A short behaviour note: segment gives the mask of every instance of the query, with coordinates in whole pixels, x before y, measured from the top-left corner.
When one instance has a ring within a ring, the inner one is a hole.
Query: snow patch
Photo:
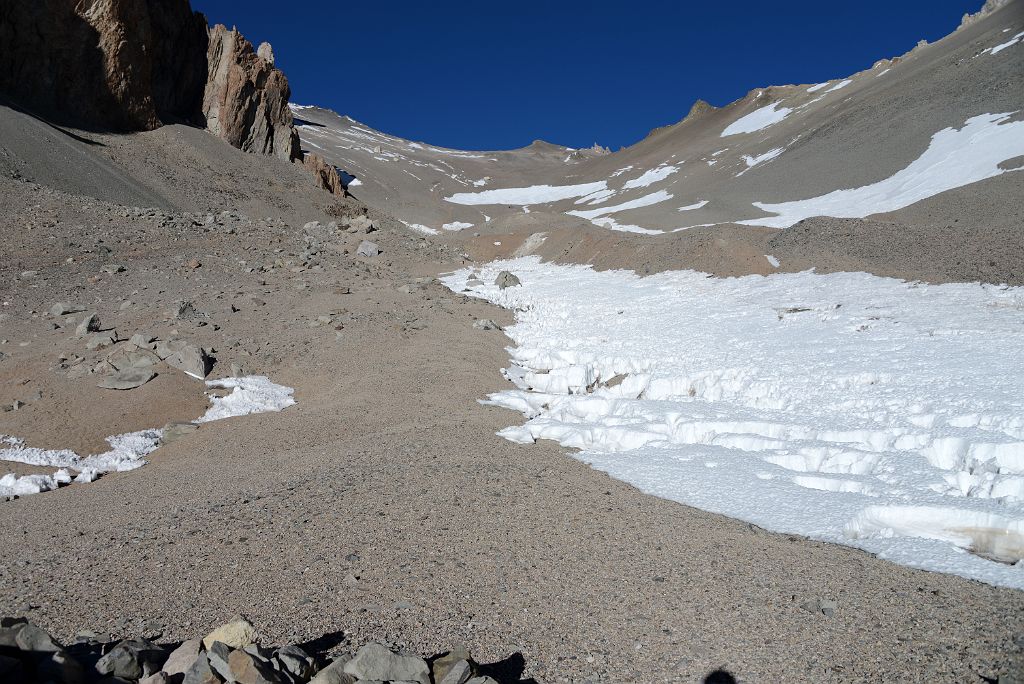
[[[961,129],[947,128],[934,134],[926,151],[908,166],[887,179],[859,188],[838,190],[815,198],[779,203],[754,202],[754,206],[777,215],[736,222],[740,224],[786,228],[810,216],[859,217],[896,210],[940,193],[1008,172],[998,166],[1002,162],[1024,154],[1024,121],[1008,121],[1015,112],[997,114],[985,114],[969,118]]]
[[[725,137],[738,134],[755,132],[766,128],[783,120],[793,109],[786,107],[779,108],[779,101],[758,109],[738,119],[723,130],[720,137]]]
[[[508,205],[528,205],[549,203],[567,199],[582,197],[598,191],[607,189],[607,181],[601,181],[581,184],[561,186],[541,185],[519,188],[509,188],[488,190],[479,192],[457,193],[449,197],[444,200],[456,204],[469,205],[503,204]]]
[[[634,179],[627,181],[623,186],[623,190],[645,187],[662,180],[677,172],[678,167],[673,165],[661,165],[655,168],[645,171],[642,175]]]

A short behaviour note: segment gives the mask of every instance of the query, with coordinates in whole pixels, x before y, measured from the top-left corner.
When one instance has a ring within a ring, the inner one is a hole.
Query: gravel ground
[[[69,378],[56,361],[62,349],[84,353],[68,327],[44,314],[55,300],[83,301],[126,336],[138,330],[185,336],[217,350],[217,377],[233,362],[295,388],[298,404],[282,412],[212,423],[156,452],[143,469],[0,504],[0,614],[23,614],[65,640],[84,628],[127,636],[156,630],[164,641],[184,640],[244,612],[271,643],[298,642],[341,631],[355,645],[375,639],[430,654],[464,642],[481,661],[524,662],[522,676],[544,681],[699,681],[720,667],[742,681],[992,681],[1022,671],[1024,593],[892,565],[858,551],[779,534],[651,497],[591,469],[549,442],[520,447],[494,435],[517,417],[476,401],[502,386],[508,340],[499,332],[473,329],[478,317],[508,324],[510,314],[417,280],[464,264],[456,245],[417,237],[387,219],[378,219],[382,256],[366,260],[352,255],[362,236],[302,227],[359,208],[296,186],[273,187],[273,166],[168,130],[107,143],[121,156],[149,160],[147,187],[191,212],[217,206],[240,214],[203,226],[180,214],[150,215],[46,190],[24,182],[0,179],[0,241],[3,308],[0,387],[42,391],[42,397],[0,420],[31,442],[93,444],[113,429],[196,408],[197,388],[171,376],[161,392],[131,391],[145,409],[115,403],[92,383]],[[166,313],[182,298],[209,315],[205,325],[175,320]],[[802,606],[823,599],[837,602],[831,617]],[[125,273],[100,275],[101,263],[124,263]],[[171,158],[155,155],[170,139],[179,143]],[[250,173],[239,178],[228,171],[248,164]],[[209,187],[189,181],[203,171]]]

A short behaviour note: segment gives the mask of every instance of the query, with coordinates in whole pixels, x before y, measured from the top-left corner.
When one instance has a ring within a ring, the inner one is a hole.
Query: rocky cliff
[[[210,30],[207,58],[208,74],[202,106],[207,128],[234,146],[246,151],[276,156],[288,160],[301,159],[298,136],[288,104],[290,89],[285,75],[274,66],[272,52],[268,43],[260,47],[265,56],[258,55],[251,44],[237,30],[218,25]]]
[[[290,91],[285,75],[275,67],[271,45],[262,44],[259,53],[236,30],[218,26],[208,30],[205,16],[191,10],[188,0],[5,0],[0,6],[0,98],[54,122],[87,129],[117,131],[149,130],[167,123],[180,122],[203,126],[241,150],[299,161],[302,157],[288,102]]]

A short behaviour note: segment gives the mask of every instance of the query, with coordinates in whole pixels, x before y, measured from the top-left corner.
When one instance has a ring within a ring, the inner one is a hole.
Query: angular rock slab
[[[417,682],[421,684],[431,684],[430,670],[425,660],[417,656],[396,654],[380,644],[372,643],[362,647],[353,658],[344,667],[344,671],[360,680],[398,681]]]
[[[142,386],[157,376],[155,372],[151,370],[138,368],[126,368],[104,378],[98,385],[100,388],[118,390],[130,390]]]

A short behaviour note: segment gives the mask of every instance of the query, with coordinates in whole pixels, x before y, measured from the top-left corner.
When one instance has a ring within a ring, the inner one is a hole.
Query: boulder
[[[302,159],[299,139],[288,104],[290,89],[285,75],[269,61],[257,54],[250,42],[237,31],[218,24],[209,30],[207,58],[208,69],[202,109],[209,130],[235,147],[246,151],[275,156],[289,161]]]
[[[157,356],[170,366],[198,379],[204,379],[209,373],[213,365],[212,360],[201,347],[178,339],[158,342],[155,351]]]
[[[258,641],[258,634],[254,626],[244,616],[236,616],[229,622],[215,629],[202,640],[205,648],[210,649],[215,641],[219,641],[233,648],[243,648]]]
[[[165,654],[162,648],[144,639],[132,639],[121,642],[110,651],[100,658],[95,667],[100,674],[123,678],[136,680],[159,671],[165,659]]]
[[[494,283],[502,290],[507,288],[521,285],[521,282],[517,276],[508,271],[501,271],[498,275]]]
[[[380,251],[378,245],[372,241],[363,240],[359,245],[356,251],[357,255],[368,257],[375,257],[379,255]]]
[[[417,656],[397,654],[380,644],[372,643],[362,647],[352,659],[344,667],[344,671],[360,680],[370,680],[416,682],[420,684],[431,684],[430,670],[425,660]]]

